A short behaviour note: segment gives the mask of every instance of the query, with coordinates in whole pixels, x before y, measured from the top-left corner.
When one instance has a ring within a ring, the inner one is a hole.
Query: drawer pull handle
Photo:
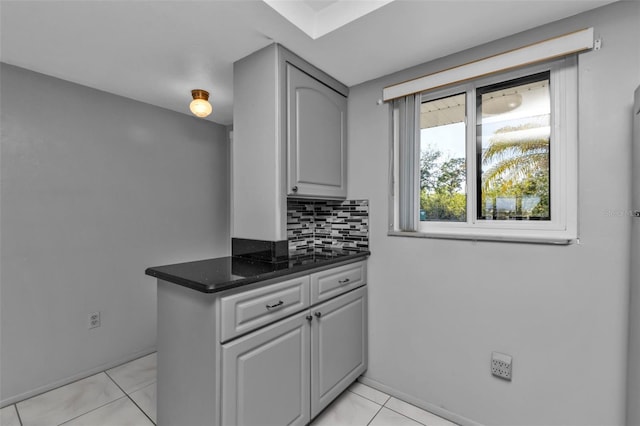
[[[266,309],[270,310],[271,309],[277,308],[283,305],[284,302],[281,300],[276,303],[271,305],[267,304],[266,307]]]
[[[346,279],[340,280],[337,282],[340,284],[345,284],[349,282],[351,280],[348,278],[344,278]]]

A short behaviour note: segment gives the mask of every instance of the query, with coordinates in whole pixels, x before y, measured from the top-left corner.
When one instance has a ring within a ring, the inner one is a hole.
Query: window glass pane
[[[478,183],[478,219],[493,220],[550,220],[550,119],[550,110],[549,73],[545,72],[521,79],[477,89]]]
[[[420,113],[420,221],[466,221],[466,159],[465,148],[466,144],[465,115],[465,93],[443,98],[422,102]]]

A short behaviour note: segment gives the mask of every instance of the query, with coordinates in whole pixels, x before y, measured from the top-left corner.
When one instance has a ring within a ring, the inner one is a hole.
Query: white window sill
[[[388,231],[387,235],[397,237],[429,238],[436,239],[448,239],[478,241],[509,242],[561,245],[579,244],[579,239],[567,232],[560,231],[522,232],[503,232],[492,230],[492,232],[471,232],[466,230],[462,232],[451,231],[453,232],[442,231],[430,232],[404,231]]]

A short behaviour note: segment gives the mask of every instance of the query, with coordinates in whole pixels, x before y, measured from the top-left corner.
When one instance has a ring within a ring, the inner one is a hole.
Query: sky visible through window
[[[424,141],[433,148],[442,152],[445,157],[452,158],[465,158],[465,122],[460,122],[441,126],[421,129],[421,141]],[[422,150],[426,149],[423,145]]]

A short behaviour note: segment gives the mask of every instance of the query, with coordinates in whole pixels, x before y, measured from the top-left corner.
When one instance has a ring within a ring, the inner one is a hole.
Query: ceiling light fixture
[[[190,104],[190,109],[192,113],[198,117],[202,118],[206,117],[211,114],[212,110],[212,105],[208,102],[209,96],[209,92],[201,89],[195,89],[191,91],[193,99]]]

